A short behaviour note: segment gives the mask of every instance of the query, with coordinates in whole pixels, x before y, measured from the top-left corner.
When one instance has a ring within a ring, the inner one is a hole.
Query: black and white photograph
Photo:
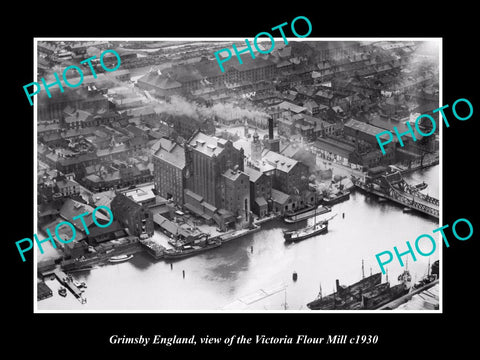
[[[221,3],[125,3],[71,4],[50,2],[5,12],[14,22],[4,21],[5,44],[2,62],[7,81],[4,85],[3,169],[5,270],[3,278],[4,324],[14,325],[4,342],[21,356],[31,347],[35,356],[171,358],[197,356],[302,357],[370,358],[390,356],[433,357],[451,350],[468,354],[476,345],[475,298],[479,230],[476,183],[478,119],[477,63],[475,9],[464,4],[388,3]]]
[[[38,79],[25,93],[36,93],[37,135],[37,238],[47,240],[36,247],[37,311],[62,310],[120,312],[124,310],[147,311],[373,311],[436,311],[441,305],[441,266],[435,242],[416,238],[439,228],[441,177],[439,115],[441,41],[437,39],[291,39],[285,42],[281,38],[219,41],[204,39],[119,40],[115,39],[56,40],[36,39]],[[57,248],[47,239],[51,233]],[[410,254],[406,239],[414,247]]]

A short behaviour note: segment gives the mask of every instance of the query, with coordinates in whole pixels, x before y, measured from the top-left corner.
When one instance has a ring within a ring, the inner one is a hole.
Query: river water
[[[407,250],[405,242],[409,240],[413,247],[415,240],[420,234],[432,234],[432,230],[439,226],[437,221],[417,213],[403,213],[401,207],[389,202],[380,203],[376,197],[354,191],[348,201],[333,206],[331,214],[339,213],[329,224],[329,231],[296,244],[285,245],[282,234],[282,229],[296,227],[276,220],[264,225],[261,231],[229,242],[214,250],[175,262],[155,261],[146,253],[138,253],[128,262],[108,265],[86,272],[75,273],[74,277],[88,284],[85,294],[88,303],[81,305],[70,292],[64,299],[57,294],[58,281],[45,281],[54,291],[53,297],[38,302],[38,310],[134,311],[219,310],[241,298],[278,285],[284,285],[284,290],[249,304],[246,310],[308,310],[306,304],[316,298],[321,286],[323,295],[331,294],[335,286],[335,280],[339,278],[340,284],[347,285],[362,279],[362,259],[365,276],[381,271],[374,255],[385,250],[393,251],[393,246],[397,246],[400,252]],[[414,184],[425,181],[430,185],[425,191],[435,197],[439,198],[439,165],[428,169],[415,172],[405,177],[409,183]],[[409,254],[408,267],[413,278],[417,280],[426,274],[429,260],[431,264],[439,258],[439,236],[434,236],[437,240],[437,250],[428,258],[417,255],[417,261],[413,261]],[[397,277],[404,270],[395,258],[388,266],[388,279],[392,285],[398,284]],[[419,246],[427,253],[431,248],[427,241]],[[294,270],[298,275],[297,281],[292,280]]]

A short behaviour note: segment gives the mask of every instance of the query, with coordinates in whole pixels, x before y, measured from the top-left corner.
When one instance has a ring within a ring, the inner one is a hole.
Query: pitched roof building
[[[186,185],[185,166],[185,149],[180,145],[168,139],[161,139],[158,143],[159,147],[152,157],[154,168],[154,180],[155,188],[159,195],[167,199],[172,199],[174,203],[183,206],[184,202],[184,189]]]
[[[139,236],[146,234],[148,237],[153,236],[154,231],[153,214],[145,206],[138,204],[133,200],[122,194],[118,194],[111,202],[111,209],[115,220],[119,221],[123,226],[127,227],[132,235]]]

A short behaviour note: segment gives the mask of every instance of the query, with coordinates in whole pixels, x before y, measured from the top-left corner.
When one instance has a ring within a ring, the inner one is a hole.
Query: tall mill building
[[[239,222],[247,221],[250,208],[250,192],[248,176],[244,172],[244,152],[234,147],[231,141],[207,135],[200,131],[193,135],[185,146],[186,184],[185,200],[186,206],[198,213],[203,210],[203,215],[212,216],[215,220],[214,214],[225,219],[232,216]]]

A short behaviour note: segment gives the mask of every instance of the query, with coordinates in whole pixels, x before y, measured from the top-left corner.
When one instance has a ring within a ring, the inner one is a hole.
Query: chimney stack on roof
[[[268,117],[268,131],[269,139],[272,140],[273,140],[274,136],[273,127],[274,127],[273,123],[273,119],[272,117]]]

